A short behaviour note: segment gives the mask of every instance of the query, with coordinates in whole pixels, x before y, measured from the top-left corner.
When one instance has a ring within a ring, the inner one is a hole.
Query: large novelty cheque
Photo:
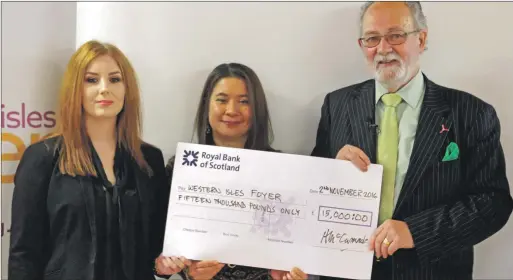
[[[296,265],[308,274],[361,279],[370,279],[372,268],[373,252],[367,248],[370,236],[377,226],[382,176],[382,165],[371,165],[367,172],[362,172],[350,162],[316,157],[184,143],[179,143],[176,152],[166,228],[163,256],[182,256],[194,260],[217,260],[223,263],[282,270],[289,270]]]

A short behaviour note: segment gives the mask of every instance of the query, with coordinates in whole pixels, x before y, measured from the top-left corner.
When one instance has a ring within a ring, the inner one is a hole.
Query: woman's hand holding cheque
[[[294,267],[290,272],[277,270],[272,270],[271,269],[270,274],[273,280],[304,280],[308,278],[308,275],[305,273],[300,269],[296,267]]]

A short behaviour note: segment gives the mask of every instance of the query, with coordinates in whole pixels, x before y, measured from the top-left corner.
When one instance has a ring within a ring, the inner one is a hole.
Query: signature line
[[[313,247],[321,248],[326,249],[330,249],[340,251],[347,251],[356,252],[365,253],[366,251],[359,249],[361,250],[355,249],[344,249],[334,248],[322,246],[316,246],[314,245]]]

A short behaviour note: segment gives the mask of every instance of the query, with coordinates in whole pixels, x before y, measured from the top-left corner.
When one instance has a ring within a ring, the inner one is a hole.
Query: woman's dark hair
[[[251,124],[245,146],[246,149],[260,150],[264,151],[281,152],[272,148],[271,145],[273,138],[273,133],[265,94],[260,80],[254,71],[247,66],[237,63],[231,63],[227,64],[219,64],[209,75],[204,86],[197,110],[194,128],[198,137],[198,144],[214,145],[212,130],[209,123],[209,105],[211,96],[214,88],[219,81],[224,78],[231,77],[238,78],[244,81],[247,88],[252,114]],[[174,164],[175,155],[168,160],[166,167],[166,172],[168,179],[168,183],[171,184],[171,176]]]
[[[199,144],[214,145],[212,134],[212,130],[209,123],[209,105],[211,96],[214,88],[219,81],[224,78],[231,77],[238,78],[244,81],[247,88],[252,114],[251,119],[251,124],[245,146],[246,149],[263,150],[267,151],[272,150],[271,145],[273,138],[273,133],[265,94],[260,80],[254,71],[247,66],[237,63],[230,63],[228,64],[220,64],[210,73],[204,85],[197,111],[195,122],[195,128]]]

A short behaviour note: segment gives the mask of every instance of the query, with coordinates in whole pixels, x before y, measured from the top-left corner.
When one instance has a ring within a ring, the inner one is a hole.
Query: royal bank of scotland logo
[[[184,149],[183,160],[182,165],[193,166],[197,166],[198,156],[199,152],[197,152],[190,150],[189,151],[185,150]]]

